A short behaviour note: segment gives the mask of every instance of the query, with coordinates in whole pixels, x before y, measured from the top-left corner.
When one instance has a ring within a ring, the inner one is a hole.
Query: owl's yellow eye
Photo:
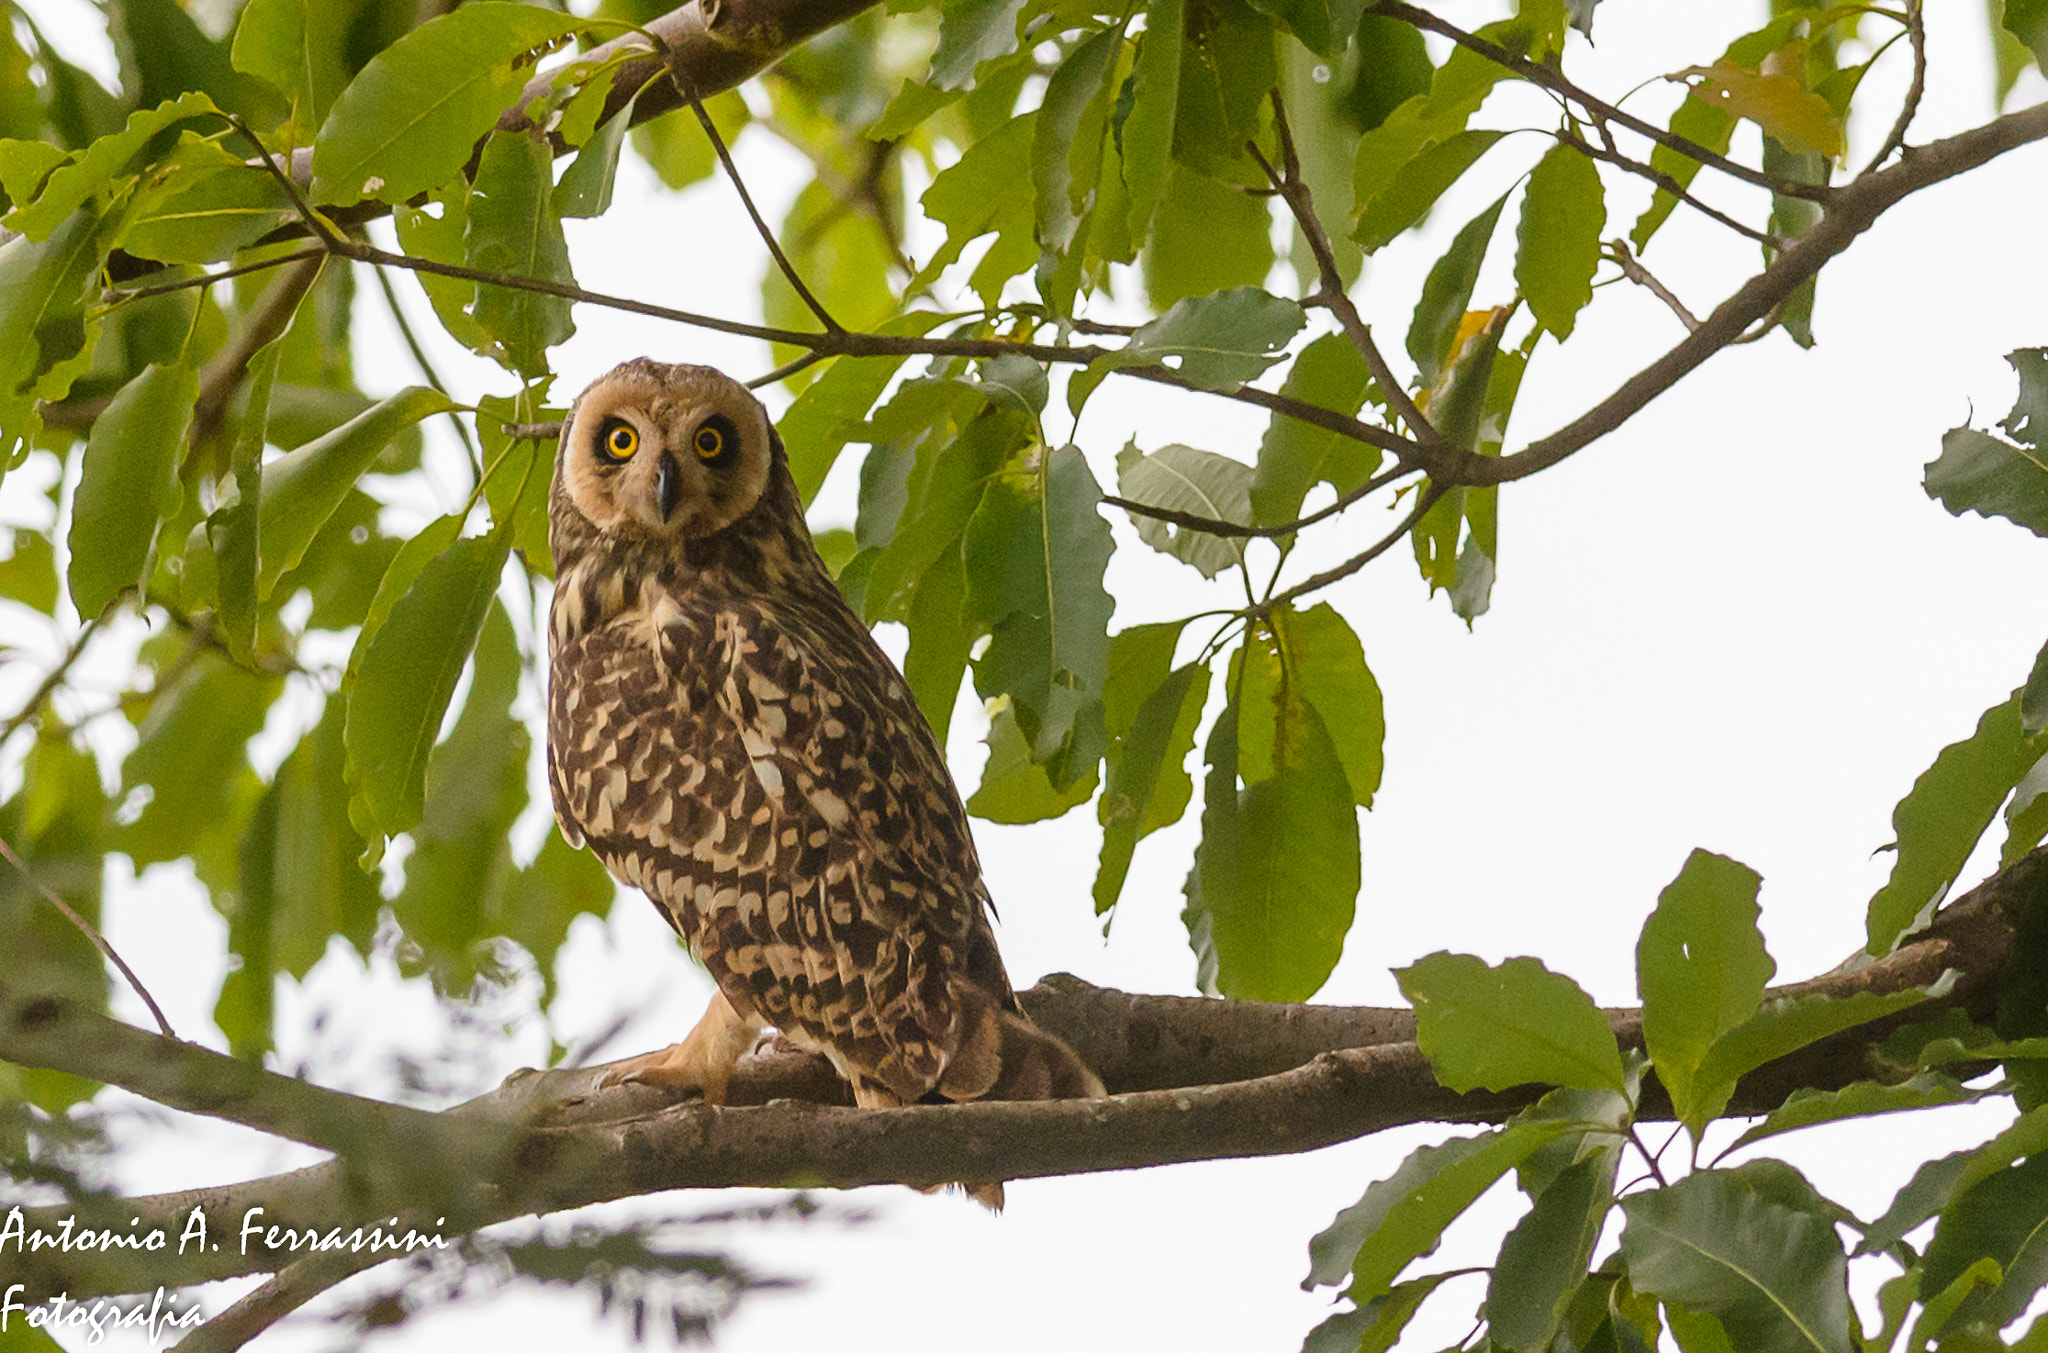
[[[725,446],[725,439],[723,433],[717,426],[707,425],[698,430],[694,439],[694,447],[699,457],[705,460],[712,460],[721,454]]]
[[[639,444],[639,434],[631,425],[623,422],[614,422],[603,432],[600,445],[603,452],[608,459],[618,462],[628,459],[637,451]]]

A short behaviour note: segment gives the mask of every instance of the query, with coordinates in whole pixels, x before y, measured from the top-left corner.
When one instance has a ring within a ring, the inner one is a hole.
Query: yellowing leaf
[[[1842,155],[1844,147],[1842,122],[1826,100],[1790,75],[1779,73],[1761,74],[1724,60],[1712,66],[1694,66],[1679,75],[1696,79],[1693,96],[1734,116],[1749,119],[1794,153],[1817,152],[1833,157]]]

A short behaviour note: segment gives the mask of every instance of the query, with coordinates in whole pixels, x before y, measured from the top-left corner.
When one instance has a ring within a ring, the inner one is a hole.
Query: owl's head
[[[779,445],[765,410],[745,387],[714,368],[637,359],[618,366],[582,392],[566,420],[553,489],[555,514],[573,513],[605,536],[654,542],[692,540],[720,532],[752,511],[769,487]]]

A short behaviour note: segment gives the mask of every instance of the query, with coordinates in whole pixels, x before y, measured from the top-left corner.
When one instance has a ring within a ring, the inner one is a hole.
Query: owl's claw
[[[600,1091],[629,1083],[640,1083],[666,1090],[680,1098],[694,1090],[709,1104],[723,1104],[734,1065],[751,1044],[761,1026],[758,1020],[741,1016],[721,993],[715,996],[704,1016],[683,1041],[668,1048],[613,1064],[598,1080],[595,1088]]]

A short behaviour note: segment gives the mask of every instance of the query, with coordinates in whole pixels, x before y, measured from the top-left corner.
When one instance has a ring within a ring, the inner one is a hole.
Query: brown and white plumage
[[[833,1060],[862,1104],[1101,1094],[1100,1083],[1062,1042],[1036,1029],[1018,1008],[994,942],[976,850],[941,752],[900,675],[843,601],[813,547],[780,443],[759,403],[739,384],[711,369],[635,360],[585,390],[565,425],[549,510],[558,581],[550,619],[549,770],[559,825],[571,843],[588,843],[620,880],[644,889],[718,981],[721,997],[687,1041],[630,1069],[639,1078],[697,1087],[716,1102],[734,1060],[764,1023]]]

